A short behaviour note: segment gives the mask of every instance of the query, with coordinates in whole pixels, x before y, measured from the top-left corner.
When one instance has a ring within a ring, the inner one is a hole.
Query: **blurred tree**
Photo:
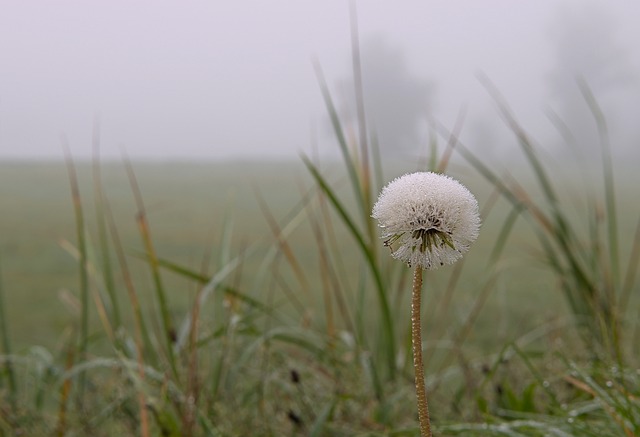
[[[618,108],[634,79],[633,67],[629,61],[627,53],[618,41],[616,24],[605,3],[587,2],[580,2],[568,6],[559,13],[551,27],[551,35],[555,50],[555,65],[550,73],[549,78],[556,113],[571,133],[575,143],[582,152],[591,153],[599,142],[593,115],[590,110],[580,89],[579,82],[583,81],[591,90],[609,119],[625,120],[624,114],[618,114]]]
[[[390,43],[385,37],[379,35],[365,39],[360,50],[360,56],[362,68],[362,79],[363,97],[368,130],[376,135],[382,151],[414,148],[428,141],[428,137],[425,133],[427,124],[427,115],[432,111],[434,90],[432,84],[424,78],[414,74],[409,68],[405,55],[401,48]],[[338,106],[341,117],[348,129],[357,130],[357,116],[354,79],[351,77],[339,82]]]

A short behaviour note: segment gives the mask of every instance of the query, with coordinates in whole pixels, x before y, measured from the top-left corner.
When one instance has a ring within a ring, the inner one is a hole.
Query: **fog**
[[[3,1],[0,17],[0,159],[62,159],[61,135],[65,135],[75,158],[91,158],[93,121],[99,119],[102,157],[118,159],[123,149],[134,159],[295,159],[317,142],[321,154],[331,155],[337,149],[328,131],[326,114],[312,60],[319,62],[345,122],[353,119],[350,8],[346,0],[213,1],[26,1]],[[640,82],[638,78],[640,55],[640,3],[620,0],[608,1],[549,0],[529,2],[502,0],[454,2],[361,0],[356,3],[365,93],[364,100],[371,130],[376,132],[384,150],[406,155],[416,154],[428,141],[428,119],[452,128],[462,108],[466,111],[462,140],[489,153],[507,151],[511,135],[502,126],[493,100],[477,76],[480,72],[496,86],[524,126],[552,151],[562,141],[548,117],[556,116],[574,132],[576,146],[588,148],[596,133],[576,77],[589,86],[607,117],[613,142],[621,154],[639,148]]]

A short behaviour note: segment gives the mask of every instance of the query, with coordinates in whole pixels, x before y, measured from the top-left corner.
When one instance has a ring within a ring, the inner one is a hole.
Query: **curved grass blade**
[[[615,198],[614,179],[614,175],[611,150],[606,119],[596,99],[584,78],[578,77],[578,85],[582,94],[587,103],[592,114],[593,114],[600,139],[600,143],[602,151],[602,160],[604,180],[604,194],[607,213],[608,237],[610,262],[613,275],[613,288],[618,289],[620,271],[618,233],[618,223]]]
[[[395,331],[387,296],[380,271],[376,263],[373,253],[347,211],[331,188],[312,162],[303,155],[303,161],[311,173],[318,185],[325,194],[355,239],[373,274],[378,298],[383,321],[383,334],[385,335],[386,345],[385,355],[388,361],[388,365],[389,375],[392,380],[395,376]]]
[[[160,273],[158,259],[150,233],[150,229],[142,196],[131,163],[125,155],[124,163],[137,208],[136,220],[143,243],[155,286],[154,287],[161,315],[163,335],[165,342],[166,353],[169,359],[169,363],[174,376],[178,378],[178,373],[174,347],[174,341],[177,335],[172,320],[169,310],[166,295]]]
[[[109,251],[109,245],[104,204],[105,193],[103,188],[100,158],[100,121],[97,115],[94,119],[93,130],[93,174],[94,196],[97,229],[102,259],[102,275],[107,292],[110,299],[113,318],[112,324],[118,329],[122,325],[122,321],[118,299],[115,287],[113,269],[111,263],[111,257]]]
[[[359,179],[357,171],[346,140],[338,114],[332,99],[321,68],[318,62],[314,60],[314,65],[321,92],[337,139],[350,180],[352,186],[357,200],[358,205],[364,218],[368,221],[369,215],[368,208],[363,195],[364,191]]]
[[[79,357],[80,361],[86,357],[88,342],[89,316],[89,287],[87,265],[87,247],[85,239],[85,223],[77,175],[66,136],[61,137],[70,185],[74,212],[79,254],[80,255],[78,260],[79,268],[81,307],[80,337],[78,347]],[[79,382],[79,400],[82,402],[85,386],[85,377],[82,375]]]

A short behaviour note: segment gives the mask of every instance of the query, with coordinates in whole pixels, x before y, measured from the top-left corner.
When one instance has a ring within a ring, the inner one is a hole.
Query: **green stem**
[[[86,229],[77,174],[74,163],[69,150],[67,139],[63,135],[62,139],[71,191],[72,201],[75,217],[75,223],[77,234],[77,241],[79,253],[80,292],[81,304],[80,337],[80,341],[78,346],[79,360],[86,359],[89,337],[89,282],[87,264],[88,255],[85,235]],[[82,403],[84,395],[86,380],[86,376],[84,372],[79,375],[79,385],[78,402]]]
[[[412,296],[412,307],[411,318],[413,358],[415,377],[416,394],[421,437],[432,437],[430,422],[426,392],[424,369],[422,354],[421,325],[420,313],[421,301],[422,277],[422,267],[416,266],[414,273]]]

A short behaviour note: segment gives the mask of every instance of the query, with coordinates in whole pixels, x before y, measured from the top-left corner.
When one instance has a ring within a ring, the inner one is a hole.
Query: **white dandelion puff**
[[[477,238],[480,225],[477,201],[468,189],[457,181],[445,175],[428,172],[419,172],[404,175],[391,181],[382,191],[373,209],[372,217],[378,220],[386,246],[390,247],[394,258],[401,260],[411,266],[432,269],[458,261]]]

